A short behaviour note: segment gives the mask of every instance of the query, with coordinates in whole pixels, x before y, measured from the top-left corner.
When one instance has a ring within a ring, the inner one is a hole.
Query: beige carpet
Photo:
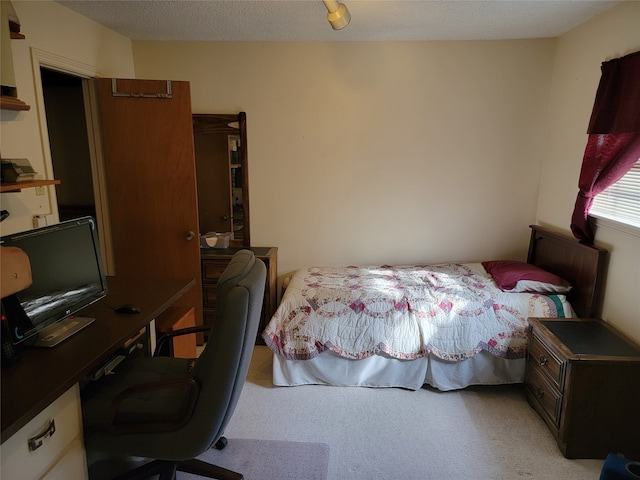
[[[298,387],[274,387],[271,382],[271,351],[264,347],[256,347],[248,379],[237,407],[226,432],[228,438],[255,439],[323,443],[329,446],[329,460],[327,480],[401,479],[506,480],[521,479],[544,480],[598,480],[603,460],[568,460],[563,457],[545,424],[526,402],[521,385],[508,386],[476,387],[454,392],[441,392],[430,389],[422,389],[416,392],[399,389],[374,389],[358,387],[302,386]]]
[[[245,480],[325,480],[327,476],[329,449],[327,445],[319,443],[242,439],[230,438],[227,447],[220,451],[213,449],[199,456],[200,460],[243,474]],[[175,480],[198,480],[202,478],[196,475],[178,472]]]

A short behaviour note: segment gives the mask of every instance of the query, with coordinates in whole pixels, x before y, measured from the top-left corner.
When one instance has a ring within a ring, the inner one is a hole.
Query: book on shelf
[[[21,182],[34,181],[37,173],[26,158],[6,159],[2,158],[1,162],[2,182],[18,183]]]

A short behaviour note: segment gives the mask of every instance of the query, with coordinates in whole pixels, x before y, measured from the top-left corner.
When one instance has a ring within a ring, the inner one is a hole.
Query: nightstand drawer
[[[563,361],[549,348],[540,340],[534,331],[529,351],[529,362],[537,367],[542,371],[544,371],[547,376],[560,391],[563,391],[564,370]]]
[[[203,311],[203,324],[209,327],[212,327],[215,322],[216,316],[216,309],[214,308],[204,308]]]
[[[217,288],[219,279],[235,254],[243,248],[251,250],[256,258],[264,262],[267,269],[263,307],[258,332],[256,338],[256,344],[264,344],[261,334],[277,308],[277,247],[230,247],[228,248],[219,248],[201,249],[201,263],[203,306],[203,323],[210,326],[214,322],[217,300]]]
[[[217,289],[216,285],[208,285],[204,284],[203,287],[203,305],[206,307],[210,307],[215,308],[217,299]]]
[[[525,381],[525,386],[531,399],[538,404],[556,427],[559,427],[559,423],[562,400],[562,395],[545,377],[540,366],[535,366],[526,370]]]
[[[219,278],[222,274],[229,263],[231,259],[222,259],[218,260],[217,259],[213,260],[202,260],[202,276],[203,282],[217,282]]]

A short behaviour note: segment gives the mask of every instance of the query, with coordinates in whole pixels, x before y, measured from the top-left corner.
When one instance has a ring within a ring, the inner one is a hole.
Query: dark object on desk
[[[155,460],[138,468],[136,479],[161,473],[161,478],[171,478],[177,469],[216,479],[241,479],[243,475],[194,459],[213,446],[223,448],[226,442],[222,434],[233,413],[244,383],[249,365],[260,319],[265,286],[266,270],[264,263],[247,250],[242,250],[235,255],[221,276],[217,286],[218,314],[204,351],[197,360],[166,357],[135,358],[123,363],[117,374],[102,379],[83,392],[83,423],[85,430],[85,442],[91,471],[101,471],[118,463],[111,458],[91,464],[91,458],[118,457],[143,457]],[[202,332],[202,327],[185,328],[185,333]]]
[[[10,216],[10,212],[8,210],[4,210],[4,209],[0,211],[0,221],[2,221],[9,217]]]
[[[14,346],[10,339],[10,335],[5,321],[3,319],[2,324],[2,331],[1,346],[2,350],[1,355],[1,364],[2,368],[8,367],[16,364],[19,359],[19,356],[16,350],[16,346]]]
[[[31,285],[32,279],[29,259],[25,252],[15,247],[0,247],[2,254],[2,262],[0,274],[1,320],[1,360],[3,368],[14,365],[19,358],[16,348],[12,342],[11,329],[8,319],[13,318],[30,324],[25,312],[15,294]]]
[[[115,308],[114,311],[119,314],[135,314],[140,313],[140,309],[134,305],[132,304],[124,304]]]
[[[16,295],[17,294],[12,294],[1,299],[3,324],[7,327],[2,333],[7,333],[7,339],[17,346],[24,338],[24,332],[34,328],[30,320]]]

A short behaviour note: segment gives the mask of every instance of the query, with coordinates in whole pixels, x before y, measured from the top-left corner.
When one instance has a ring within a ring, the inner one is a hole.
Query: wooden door
[[[197,284],[176,302],[176,306],[195,307],[196,324],[202,324],[202,304],[197,199],[190,91],[188,82],[118,79],[98,79],[98,95],[107,186],[110,225],[115,274],[119,276],[193,278]]]

